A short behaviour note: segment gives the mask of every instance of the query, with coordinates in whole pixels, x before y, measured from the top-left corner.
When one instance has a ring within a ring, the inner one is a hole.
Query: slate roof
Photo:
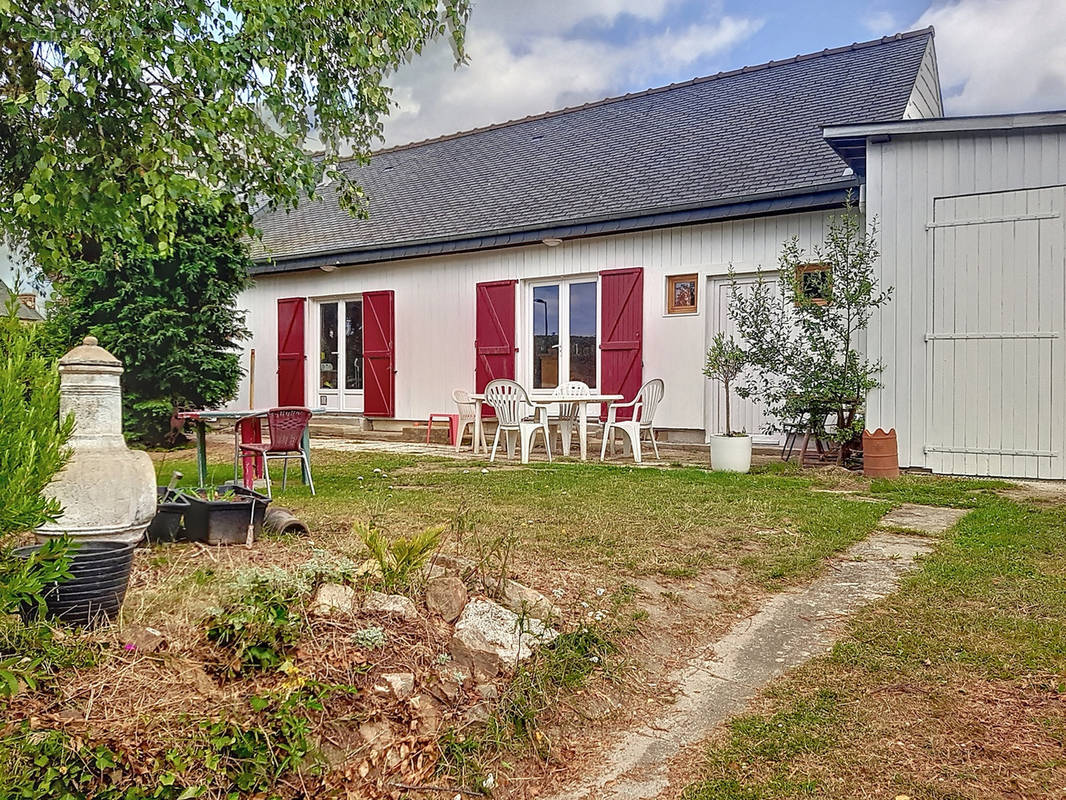
[[[18,300],[16,308],[16,315],[19,320],[30,322],[36,322],[43,321],[44,317],[35,309],[28,306],[24,303]],[[11,291],[7,285],[2,281],[0,281],[0,314],[5,314],[8,308],[8,304],[12,295]]]
[[[349,160],[342,165],[367,192],[370,219],[354,219],[338,206],[335,186],[325,186],[316,201],[303,201],[295,211],[262,212],[255,218],[264,238],[252,250],[266,272],[294,268],[299,257],[338,254],[337,263],[395,257],[411,246],[505,235],[517,231],[539,231],[605,220],[620,220],[856,184],[857,178],[844,175],[844,164],[822,138],[820,125],[855,121],[901,120],[932,32],[931,28],[693,80],[378,152],[365,167]]]

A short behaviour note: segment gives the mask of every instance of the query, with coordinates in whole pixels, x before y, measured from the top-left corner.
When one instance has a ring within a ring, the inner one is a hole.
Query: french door
[[[362,299],[357,297],[325,300],[317,302],[319,367],[317,375],[319,404],[330,411],[362,412],[364,397],[363,328]]]
[[[529,353],[524,365],[529,377],[529,385],[534,393],[548,394],[558,386],[570,381],[580,381],[596,389],[599,384],[599,303],[598,280],[586,277],[574,279],[532,283],[526,289],[526,306]]]

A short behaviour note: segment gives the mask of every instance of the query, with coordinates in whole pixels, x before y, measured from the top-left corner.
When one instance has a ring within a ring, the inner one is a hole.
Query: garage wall
[[[1066,130],[1033,130],[899,136],[867,146],[867,218],[879,228],[881,282],[896,289],[893,300],[871,325],[869,347],[885,360],[884,387],[871,395],[868,412],[869,427],[897,428],[901,464],[945,472],[1066,478],[1061,399],[1064,381],[1062,323],[1047,314],[1066,303],[1062,293],[1063,253],[1057,245],[1066,215],[1062,191],[1032,192],[1027,190],[1066,185]],[[1031,423],[1046,432],[994,441],[991,427],[997,419],[1010,431]],[[1030,378],[1037,383],[1010,395],[996,394],[1004,383],[1013,387]],[[1002,457],[1004,453],[983,451],[1057,452],[1055,456]],[[980,415],[964,413],[968,404],[982,404]],[[987,334],[1037,334],[1014,339]]]

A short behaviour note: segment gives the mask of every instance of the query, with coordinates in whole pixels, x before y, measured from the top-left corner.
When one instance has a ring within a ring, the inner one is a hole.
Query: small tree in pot
[[[868,226],[849,199],[843,213],[829,218],[824,241],[806,253],[795,236],[783,245],[776,280],[759,269],[755,285],[745,293],[734,278],[728,310],[747,346],[748,361],[755,371],[736,390],[740,397],[758,396],[769,414],[780,422],[803,420],[813,433],[833,439],[840,445],[836,459],[842,464],[862,433],[864,408],[868,393],[880,385],[881,361],[866,354],[861,343],[874,314],[891,300],[892,288],[880,289],[875,265],[879,257],[874,222]],[[827,417],[835,422],[831,434],[823,429]]]
[[[747,432],[736,432],[732,430],[730,402],[731,385],[743,372],[748,362],[748,353],[731,337],[719,331],[714,338],[706,356],[704,375],[723,384],[724,392],[725,430],[723,434],[710,436],[711,464],[714,470],[747,472],[750,467],[752,441]]]

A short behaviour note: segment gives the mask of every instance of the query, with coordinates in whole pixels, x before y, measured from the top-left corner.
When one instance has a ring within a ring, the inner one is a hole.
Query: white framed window
[[[319,369],[314,374],[313,396],[317,395],[320,405],[330,410],[357,412],[363,411],[363,325],[361,296],[318,299],[315,304],[314,329],[316,336]]]
[[[561,384],[571,381],[581,381],[593,388],[598,388],[600,369],[599,344],[600,312],[599,282],[596,275],[581,277],[530,282],[524,292],[526,325],[524,369],[528,385],[534,393],[549,393]]]

